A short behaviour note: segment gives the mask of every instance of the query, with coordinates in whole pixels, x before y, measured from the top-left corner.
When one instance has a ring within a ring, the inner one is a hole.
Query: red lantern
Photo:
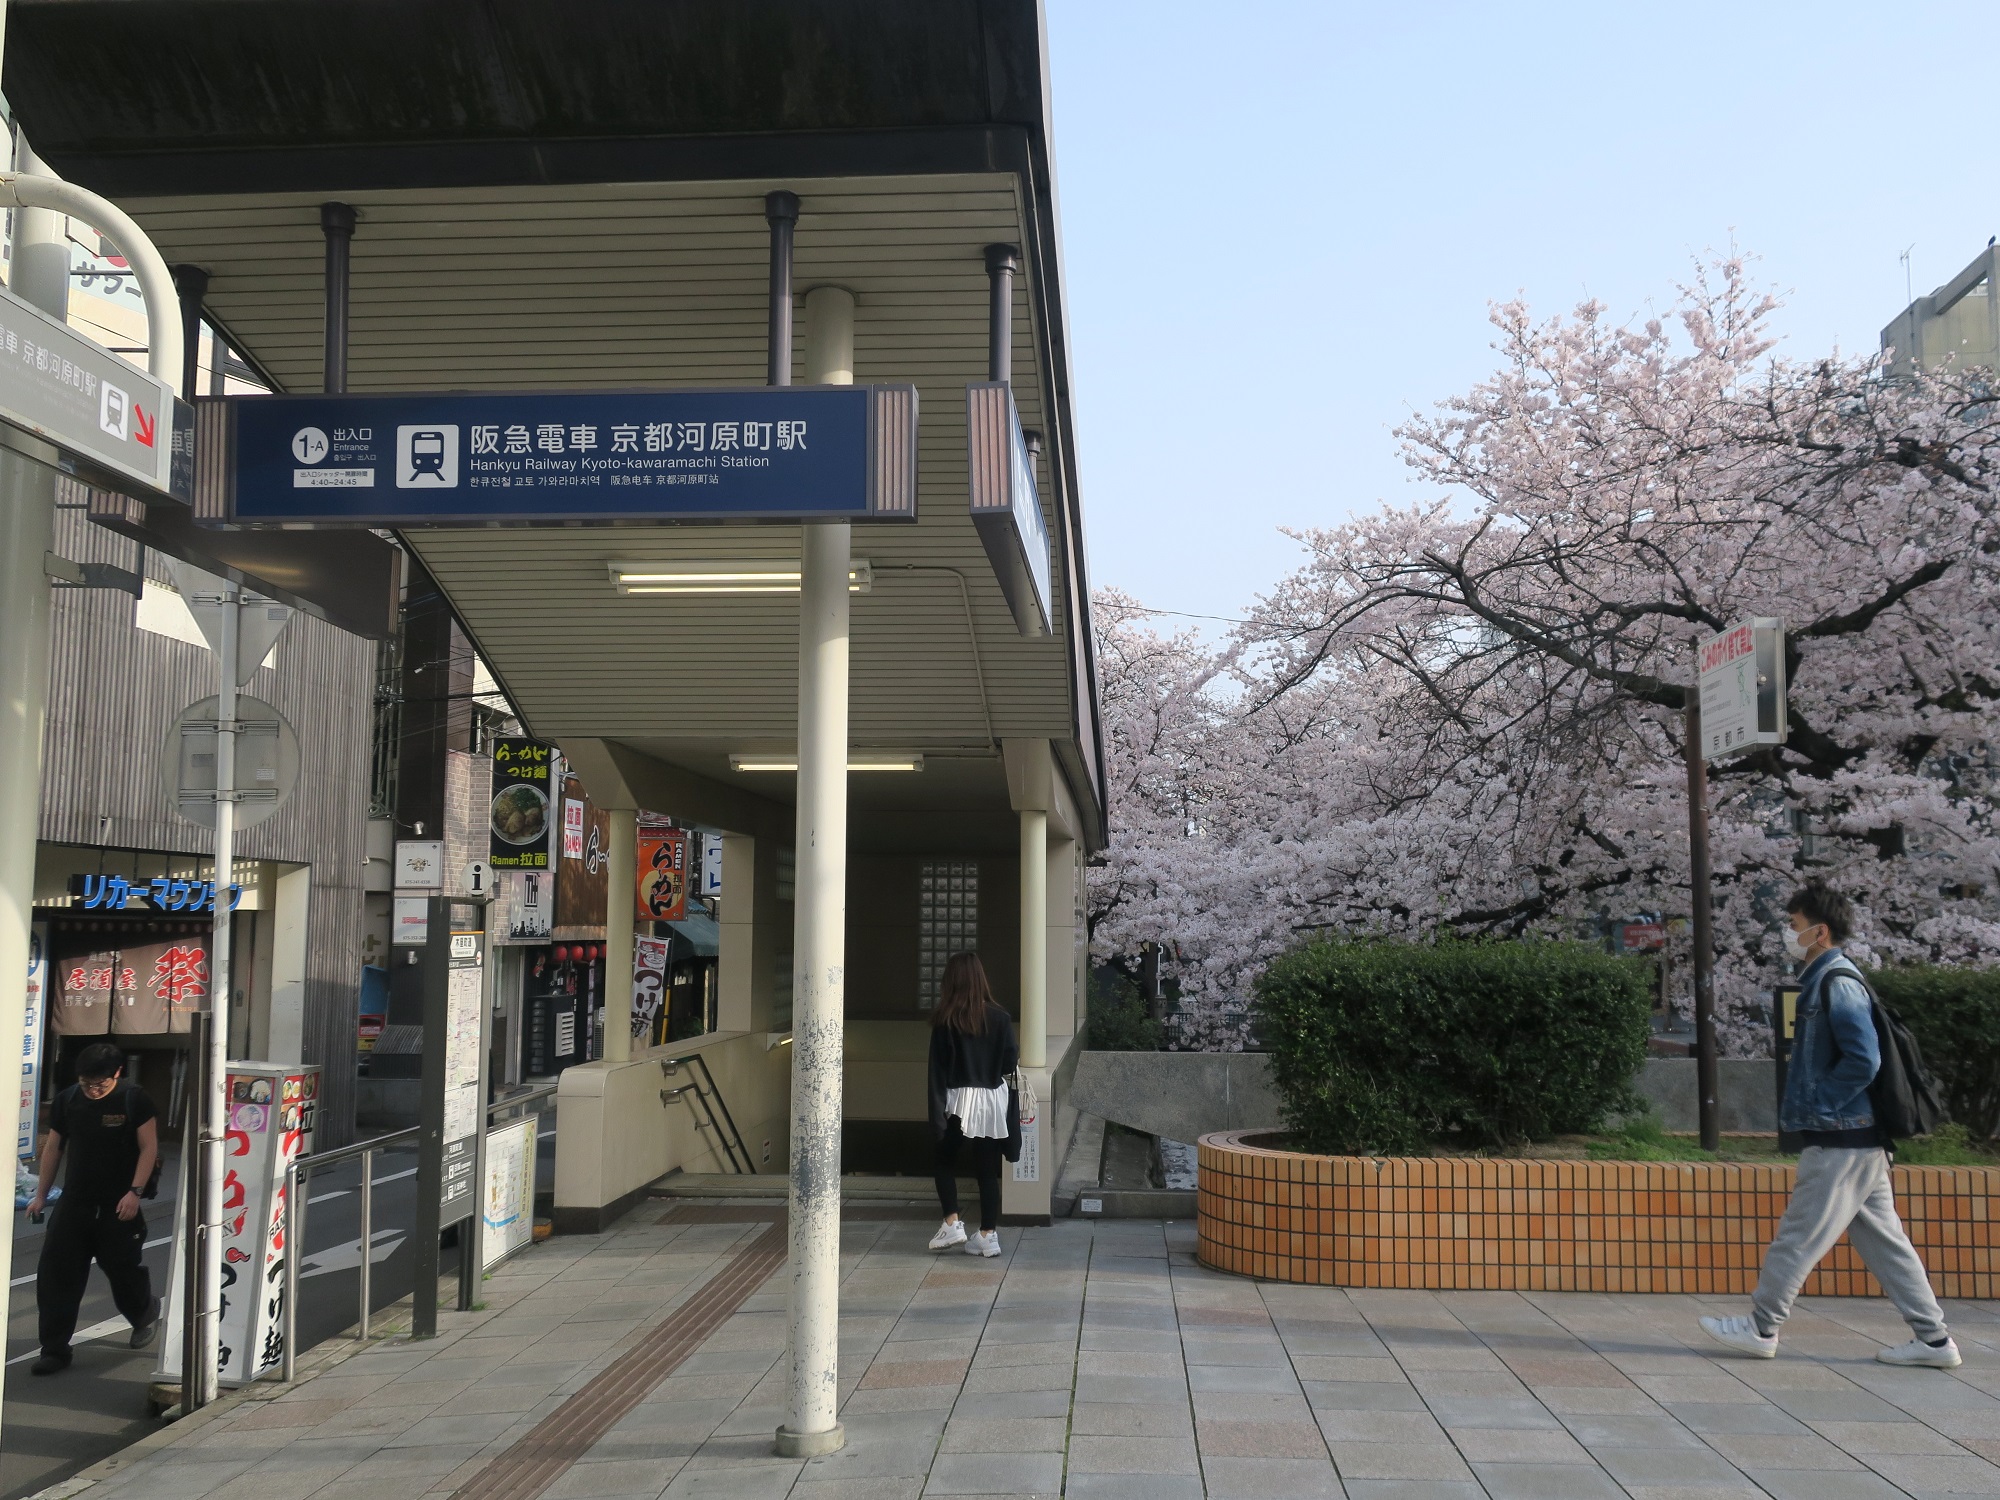
[[[565,945],[557,945],[554,950],[554,956],[557,962],[566,962],[571,958],[570,949]]]
[[[599,943],[593,943],[591,946],[590,956],[593,961],[602,959],[604,955],[604,945]]]

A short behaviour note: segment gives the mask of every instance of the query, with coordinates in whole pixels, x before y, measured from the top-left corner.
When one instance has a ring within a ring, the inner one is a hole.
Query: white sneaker
[[[940,1251],[967,1242],[967,1231],[962,1219],[943,1222],[929,1242],[928,1248],[934,1251]]]
[[[996,1231],[981,1231],[973,1234],[965,1243],[965,1253],[976,1256],[995,1257],[1001,1255],[1001,1249]]]
[[[1880,1349],[1875,1357],[1878,1361],[1888,1365],[1948,1369],[1958,1367],[1963,1361],[1956,1343],[1948,1337],[1943,1345],[1935,1347],[1919,1339],[1913,1339],[1901,1345]]]
[[[1747,1316],[1718,1317],[1704,1316],[1699,1319],[1701,1329],[1718,1342],[1752,1357],[1773,1358],[1778,1350],[1777,1337],[1765,1337],[1759,1333],[1753,1320]]]

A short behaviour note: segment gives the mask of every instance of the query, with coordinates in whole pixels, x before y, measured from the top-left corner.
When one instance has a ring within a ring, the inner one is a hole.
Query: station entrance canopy
[[[1090,846],[1103,839],[1102,793],[1042,25],[1036,0],[799,0],[785,5],[627,0],[320,1],[12,0],[4,88],[23,128],[55,170],[118,201],[173,261],[208,272],[206,308],[230,343],[289,400],[319,393],[326,352],[324,203],[353,207],[347,397],[715,389],[766,398],[770,191],[798,194],[794,286],[851,291],[855,387],[909,387],[922,411],[910,508],[916,519],[866,532],[872,587],[853,601],[852,745],[922,754],[921,775],[859,778],[853,790],[854,849],[920,849],[945,817],[972,845],[1012,852],[1017,822],[999,747],[1015,738],[1048,744]],[[731,769],[731,755],[792,752],[797,720],[797,613],[780,598],[621,593],[609,565],[728,563],[796,569],[803,549],[798,525],[424,526],[386,512],[357,512],[395,529],[432,575],[536,735],[636,752],[715,795],[790,800],[789,784]],[[989,245],[1018,246],[1008,357],[1014,425],[1041,439],[1026,486],[1011,437],[973,515],[967,389],[988,377]],[[302,554],[301,568],[379,541],[360,528],[319,534],[306,549],[282,529],[211,532],[217,544]],[[463,466],[479,425],[529,425],[521,418],[458,418]],[[293,499],[355,501],[360,492],[296,488]],[[201,525],[222,519],[221,496],[200,489]]]

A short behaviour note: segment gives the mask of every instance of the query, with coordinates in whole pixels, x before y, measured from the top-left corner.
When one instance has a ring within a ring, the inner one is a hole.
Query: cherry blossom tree
[[[1788,627],[1789,739],[1711,767],[1719,1027],[1731,1051],[1761,1048],[1763,996],[1784,970],[1775,930],[1785,893],[1807,872],[1821,873],[1856,897],[1865,948],[1883,959],[2000,960],[2000,857],[1991,792],[2000,708],[1999,415],[1986,372],[1950,370],[1891,380],[1877,357],[1796,362],[1772,356],[1771,303],[1727,260],[1702,268],[1668,318],[1614,327],[1599,303],[1540,324],[1518,303],[1495,309],[1499,372],[1399,433],[1410,464],[1442,492],[1430,503],[1294,533],[1306,555],[1221,650],[1147,631],[1129,599],[1104,611],[1115,836],[1094,908],[1093,942],[1108,954],[1145,937],[1171,942],[1191,1006],[1190,1042],[1227,1045],[1254,972],[1301,933],[1331,931],[1562,933],[1641,911],[1688,912],[1683,723],[1697,641],[1747,616],[1779,616]]]

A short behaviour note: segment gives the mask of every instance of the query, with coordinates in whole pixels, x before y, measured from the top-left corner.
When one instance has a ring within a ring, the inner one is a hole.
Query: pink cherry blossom
[[[1728,1051],[1763,1051],[1769,988],[1787,972],[1778,934],[1785,894],[1810,872],[1851,893],[1862,921],[1855,950],[1879,961],[2000,961],[2000,859],[1991,789],[2000,725],[1999,417],[1986,372],[1947,370],[1892,381],[1878,357],[1777,358],[1765,323],[1774,305],[1731,259],[1702,267],[1667,318],[1617,328],[1595,302],[1540,324],[1518,303],[1495,309],[1497,374],[1399,431],[1409,463],[1439,491],[1431,502],[1294,533],[1304,556],[1224,644],[1154,630],[1138,602],[1106,591],[1096,601],[1111,799],[1112,845],[1091,883],[1091,942],[1102,957],[1166,943],[1182,986],[1181,1045],[1238,1047],[1253,978],[1275,953],[1309,933],[1589,935],[1640,912],[1688,913],[1682,713],[1696,641],[1752,615],[1781,617],[1790,643],[1790,740],[1711,767],[1719,1021]],[[1685,934],[1670,945],[1671,987],[1687,1003]]]

